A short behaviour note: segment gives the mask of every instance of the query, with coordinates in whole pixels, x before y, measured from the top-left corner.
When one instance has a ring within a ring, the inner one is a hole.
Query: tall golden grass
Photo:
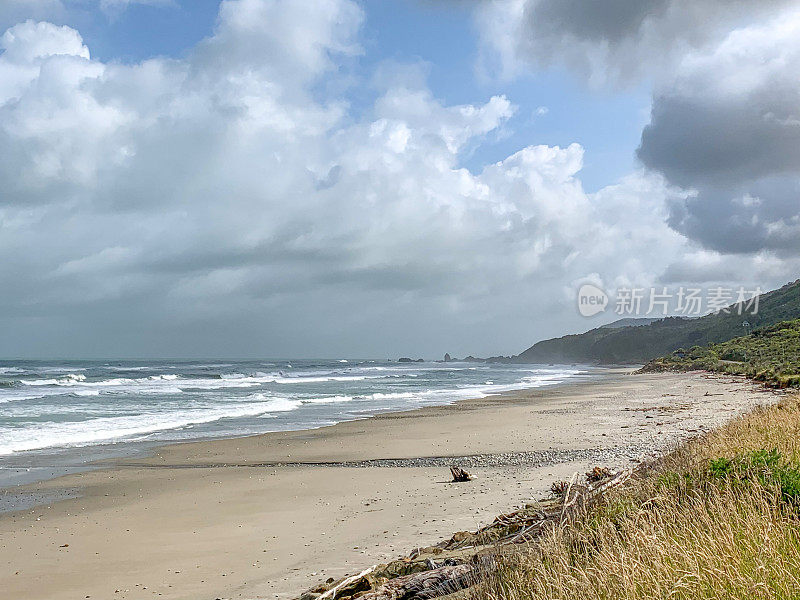
[[[800,394],[782,399],[777,405],[758,409],[698,439],[685,443],[623,488],[610,492],[603,502],[582,513],[523,551],[505,556],[498,574],[474,594],[487,600],[692,599],[800,599],[800,507],[781,494],[781,489],[758,477],[723,479],[708,473],[711,460],[736,457],[752,451],[777,449],[788,464],[800,466]]]

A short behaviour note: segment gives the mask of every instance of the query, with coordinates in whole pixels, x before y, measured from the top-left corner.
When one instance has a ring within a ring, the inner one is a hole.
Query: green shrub
[[[743,362],[747,360],[746,352],[743,348],[737,347],[732,347],[724,350],[720,355],[720,360]]]
[[[710,460],[707,473],[714,479],[723,479],[727,481],[746,482],[756,481],[762,486],[769,489],[779,489],[784,500],[790,503],[800,505],[800,465],[785,460],[777,449],[770,450],[760,449],[729,458],[723,457]]]

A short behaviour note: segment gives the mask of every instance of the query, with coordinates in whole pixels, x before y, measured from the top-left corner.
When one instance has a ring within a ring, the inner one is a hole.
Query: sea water
[[[365,417],[382,412],[413,409],[524,388],[548,386],[593,375],[590,367],[446,362],[401,363],[382,360],[197,360],[119,361],[0,361],[0,486],[46,478],[74,470],[93,460],[135,453],[162,443],[248,435],[273,431],[310,429]]]

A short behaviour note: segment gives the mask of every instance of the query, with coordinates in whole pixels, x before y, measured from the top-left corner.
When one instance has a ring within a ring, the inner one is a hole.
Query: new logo
[[[602,289],[592,284],[583,284],[578,291],[578,309],[581,315],[585,317],[589,317],[604,311],[608,304],[609,298],[606,292]]]

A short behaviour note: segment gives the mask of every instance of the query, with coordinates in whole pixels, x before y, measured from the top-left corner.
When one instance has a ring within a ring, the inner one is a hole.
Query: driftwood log
[[[450,594],[474,585],[483,577],[478,574],[478,567],[473,564],[462,564],[453,566],[446,566],[427,571],[404,576],[388,581],[377,589],[359,596],[359,600],[426,600]]]
[[[449,468],[453,478],[452,481],[455,482],[464,482],[472,480],[470,474],[461,468],[454,465]]]

